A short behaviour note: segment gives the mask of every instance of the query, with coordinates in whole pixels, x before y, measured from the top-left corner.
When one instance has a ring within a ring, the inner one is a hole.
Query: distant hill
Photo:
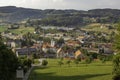
[[[58,10],[52,9],[42,10],[34,9],[24,8],[12,6],[6,6],[4,7],[0,7],[0,21],[3,22],[11,22],[13,23],[29,19],[38,19],[42,20],[38,23],[42,24],[51,25],[76,25],[90,23],[98,22],[99,23],[115,23],[120,21],[120,10],[116,9],[97,9],[85,11],[79,10]]]

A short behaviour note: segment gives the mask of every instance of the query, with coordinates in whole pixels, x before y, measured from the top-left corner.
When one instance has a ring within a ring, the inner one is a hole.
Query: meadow
[[[105,26],[101,28],[101,24],[99,23],[92,23],[94,24],[90,24],[83,27],[80,29],[87,31],[93,31],[98,33],[99,32],[110,34],[112,34],[110,33],[116,30],[114,29],[108,29],[108,27],[104,27],[109,25],[110,24],[105,24]],[[116,24],[113,25],[116,26]]]
[[[9,31],[10,33],[19,34],[25,34],[29,32],[34,33],[34,27],[25,27],[21,26],[20,28],[16,29],[8,29],[8,27],[6,26],[0,26],[0,32]]]
[[[18,29],[14,29],[8,30],[12,33],[19,34],[24,34],[29,32],[33,33],[34,32],[34,28],[32,27],[21,27]]]
[[[80,62],[77,66],[74,62],[75,61],[71,61],[71,62],[70,66],[66,64],[66,60],[64,60],[64,64],[61,66],[58,65],[58,61],[60,60],[57,59],[47,59],[48,61],[48,65],[45,67],[35,67],[32,71],[30,75],[28,80],[112,80],[112,63],[110,62],[102,63],[99,61],[95,61],[91,63],[86,65],[84,62]]]
[[[7,30],[7,27],[4,26],[0,26],[0,32],[5,32],[3,31]]]

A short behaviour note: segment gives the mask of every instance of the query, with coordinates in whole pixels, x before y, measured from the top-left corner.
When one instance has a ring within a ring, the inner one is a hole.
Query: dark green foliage
[[[107,62],[106,61],[106,58],[105,57],[100,61],[103,63]]]
[[[119,52],[120,52],[120,22],[117,26],[117,31],[115,35],[115,38],[113,46],[116,51]]]
[[[67,60],[66,63],[66,65],[67,63],[70,68],[70,66],[71,60]]]
[[[87,64],[90,64],[92,61],[93,60],[91,56],[86,56],[85,62],[87,67]]]
[[[77,59],[75,59],[74,62],[76,65],[77,67],[79,63],[79,60]]]
[[[57,53],[52,50],[48,50],[47,53],[48,54],[55,54]]]
[[[118,54],[114,56],[113,63],[113,73],[115,76],[114,75],[114,80],[119,80],[120,79],[120,54]],[[118,77],[119,79],[117,79]]]
[[[24,65],[30,68],[32,63],[32,60],[30,59],[25,59],[23,63],[23,65]]]
[[[98,55],[98,59],[101,60],[102,63],[104,63],[108,60],[106,58],[108,57],[105,55],[100,55],[102,54]]]
[[[77,59],[74,59],[80,62],[81,60],[81,56],[78,56]]]
[[[49,42],[50,44],[51,39],[48,37],[44,37],[43,40],[45,42]]]
[[[33,45],[33,40],[32,42],[33,34],[29,32],[23,35],[23,37],[25,39],[21,40],[22,44],[21,42],[22,46],[28,46],[28,47],[32,45]]]
[[[89,53],[93,59],[97,59],[98,54],[93,52]]]
[[[25,20],[27,19],[25,26],[28,27],[26,26],[41,25],[49,25],[66,26],[77,25],[91,23],[95,22],[100,23],[115,23],[119,21],[120,19],[120,10],[114,9],[96,9],[87,11],[75,10],[56,10],[50,9],[44,10],[32,9],[20,8],[13,6],[10,6],[6,7],[0,7],[0,13],[5,13],[6,16],[2,15],[1,16],[1,20],[5,20],[9,22],[14,22],[12,23],[23,21],[21,20]],[[39,19],[35,21],[36,20],[31,21],[31,19]],[[12,15],[9,15],[10,14]]]
[[[59,44],[63,44],[64,43],[64,39],[62,38],[61,38],[56,42]]]
[[[64,63],[63,64],[63,60],[59,60],[61,61],[58,61],[58,65],[61,67]]]
[[[114,56],[112,53],[110,56],[109,54],[106,58],[107,61],[112,61],[113,60],[113,56]]]
[[[114,75],[113,80],[120,80],[120,24],[118,24],[117,29],[117,31],[115,37],[114,44],[114,48],[117,53],[114,57],[113,60],[113,73]]]
[[[90,55],[89,54],[87,50],[85,49],[81,49],[81,52],[86,56]]]
[[[42,23],[43,25],[47,25],[60,26],[66,26],[73,25],[77,25],[82,22],[83,22],[83,18],[79,15],[72,15],[68,16],[64,15],[60,14],[62,15],[53,15],[43,19],[38,23]]]
[[[23,69],[25,74],[31,67],[32,65],[32,60],[27,58],[28,57],[20,57],[19,60],[19,67],[20,65]]]
[[[16,74],[16,70],[18,66],[18,60],[15,54],[3,44],[1,42],[0,44],[0,80],[15,80]]]
[[[42,60],[42,66],[47,66],[48,62],[47,60]]]
[[[120,80],[120,75],[115,75],[113,78],[113,80]]]

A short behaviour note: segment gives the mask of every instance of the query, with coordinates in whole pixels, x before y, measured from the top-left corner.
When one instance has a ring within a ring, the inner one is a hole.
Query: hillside
[[[31,9],[18,7],[12,6],[7,6],[3,7],[0,7],[0,22],[11,22],[13,23],[29,19],[40,19],[39,24],[48,25],[61,25],[59,26],[68,25],[76,25],[90,23],[115,23],[119,21],[120,19],[120,10],[114,9],[97,9],[85,11],[79,10],[61,10],[49,9],[45,10]]]

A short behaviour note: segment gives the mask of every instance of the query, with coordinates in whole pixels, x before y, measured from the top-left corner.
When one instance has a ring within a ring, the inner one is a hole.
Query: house
[[[15,51],[17,56],[29,56],[37,53],[37,49],[35,48],[30,48],[32,47],[28,48],[27,47],[25,48],[17,48]]]
[[[79,50],[78,50],[74,53],[75,55],[75,59],[80,58],[80,59],[84,59],[85,58],[84,54],[81,54],[83,53]]]
[[[114,51],[112,49],[108,48],[104,48],[104,54],[110,55],[108,54],[114,54]]]
[[[74,55],[73,51],[69,49],[70,50],[64,50],[62,46],[61,49],[60,47],[57,51],[57,58],[73,58],[74,56]]]
[[[84,36],[79,36],[75,39],[80,40],[84,39]]]
[[[80,41],[76,40],[68,40],[68,42],[67,40],[65,44],[69,46],[75,46],[73,47],[77,46],[80,46]]]
[[[63,45],[65,46],[60,47],[57,51],[57,58],[68,58],[75,59],[75,57],[79,56],[75,53],[76,51],[73,46]]]
[[[12,24],[14,25],[9,25],[8,29],[18,29],[19,28],[19,24]]]
[[[72,49],[70,50],[65,51],[61,48],[60,47],[57,51],[57,58],[66,58],[75,59],[79,58],[84,59],[85,57],[80,50],[75,51],[75,50]]]
[[[52,58],[56,57],[56,53],[57,51],[54,41],[51,41],[51,44],[47,43],[43,43],[42,46],[42,50],[44,53],[44,57],[47,57]]]

